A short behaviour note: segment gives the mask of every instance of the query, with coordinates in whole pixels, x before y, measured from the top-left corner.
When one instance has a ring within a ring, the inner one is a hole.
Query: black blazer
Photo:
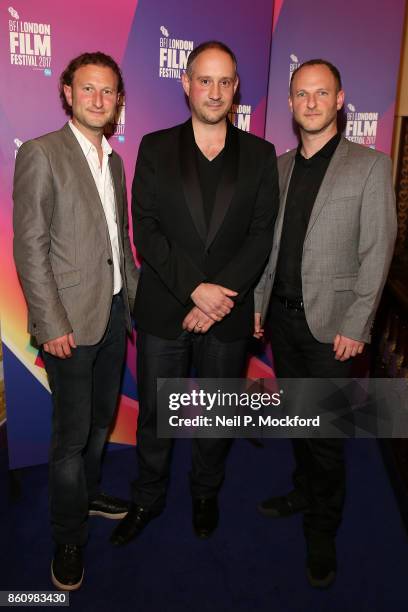
[[[221,340],[230,341],[251,335],[253,328],[253,290],[264,267],[271,248],[274,225],[279,205],[279,191],[275,150],[273,144],[235,128],[229,122],[222,175],[217,189],[212,218],[207,229],[196,161],[194,135],[191,120],[183,124],[144,136],[140,145],[132,191],[132,208],[134,239],[138,253],[143,259],[134,312],[138,327],[154,335],[173,340],[182,333],[182,321],[193,305],[190,295],[201,282],[210,282],[222,285],[239,293],[231,313],[209,330]]]

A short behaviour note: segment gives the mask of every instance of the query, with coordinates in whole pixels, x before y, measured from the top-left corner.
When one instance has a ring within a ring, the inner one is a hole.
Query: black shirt
[[[221,150],[219,154],[211,161],[206,158],[197,145],[196,146],[196,150],[197,166],[201,190],[206,221],[208,230],[211,218],[215,200],[216,192],[220,178],[223,166],[225,148]]]
[[[291,299],[302,299],[302,290],[301,267],[304,240],[314,203],[331,159],[342,135],[336,134],[318,152],[308,159],[304,158],[301,153],[301,144],[297,150],[294,166],[288,189],[277,268],[273,291],[277,295]]]

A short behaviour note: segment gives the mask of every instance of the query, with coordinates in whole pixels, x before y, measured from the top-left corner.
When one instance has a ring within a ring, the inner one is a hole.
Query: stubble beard
[[[322,126],[315,128],[309,128],[302,122],[296,121],[303,132],[307,134],[314,135],[321,134],[325,132],[330,126],[337,124],[337,110],[336,114],[327,119],[327,120]]]
[[[196,110],[196,114],[199,120],[209,125],[215,125],[225,120],[231,108],[226,108],[223,104],[218,112],[220,113],[208,112],[207,110],[210,105],[205,105],[201,108]]]
[[[93,115],[90,111],[86,109],[78,116],[73,113],[73,117],[82,125],[88,129],[97,131],[104,130],[107,125],[114,123],[115,118],[117,109],[116,108],[109,113],[103,113],[98,120],[98,115]],[[74,100],[71,108],[74,110]]]

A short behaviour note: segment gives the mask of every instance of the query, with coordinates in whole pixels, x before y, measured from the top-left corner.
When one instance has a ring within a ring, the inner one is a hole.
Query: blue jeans
[[[87,521],[89,501],[97,496],[102,454],[111,422],[115,412],[119,392],[126,345],[126,333],[123,298],[119,295],[113,298],[109,321],[104,335],[100,342],[91,346],[79,346],[72,350],[72,356],[64,360],[43,351],[43,357],[51,388],[53,405],[52,434],[50,457],[50,509],[53,539],[57,542],[83,545],[87,538]]]

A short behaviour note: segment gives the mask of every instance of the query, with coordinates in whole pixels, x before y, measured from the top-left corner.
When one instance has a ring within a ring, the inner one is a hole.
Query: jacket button
[[[108,258],[107,262],[110,266],[111,264],[112,266],[113,262],[111,258]]]
[[[33,323],[33,328],[36,328],[37,326],[37,324],[35,323]]]

